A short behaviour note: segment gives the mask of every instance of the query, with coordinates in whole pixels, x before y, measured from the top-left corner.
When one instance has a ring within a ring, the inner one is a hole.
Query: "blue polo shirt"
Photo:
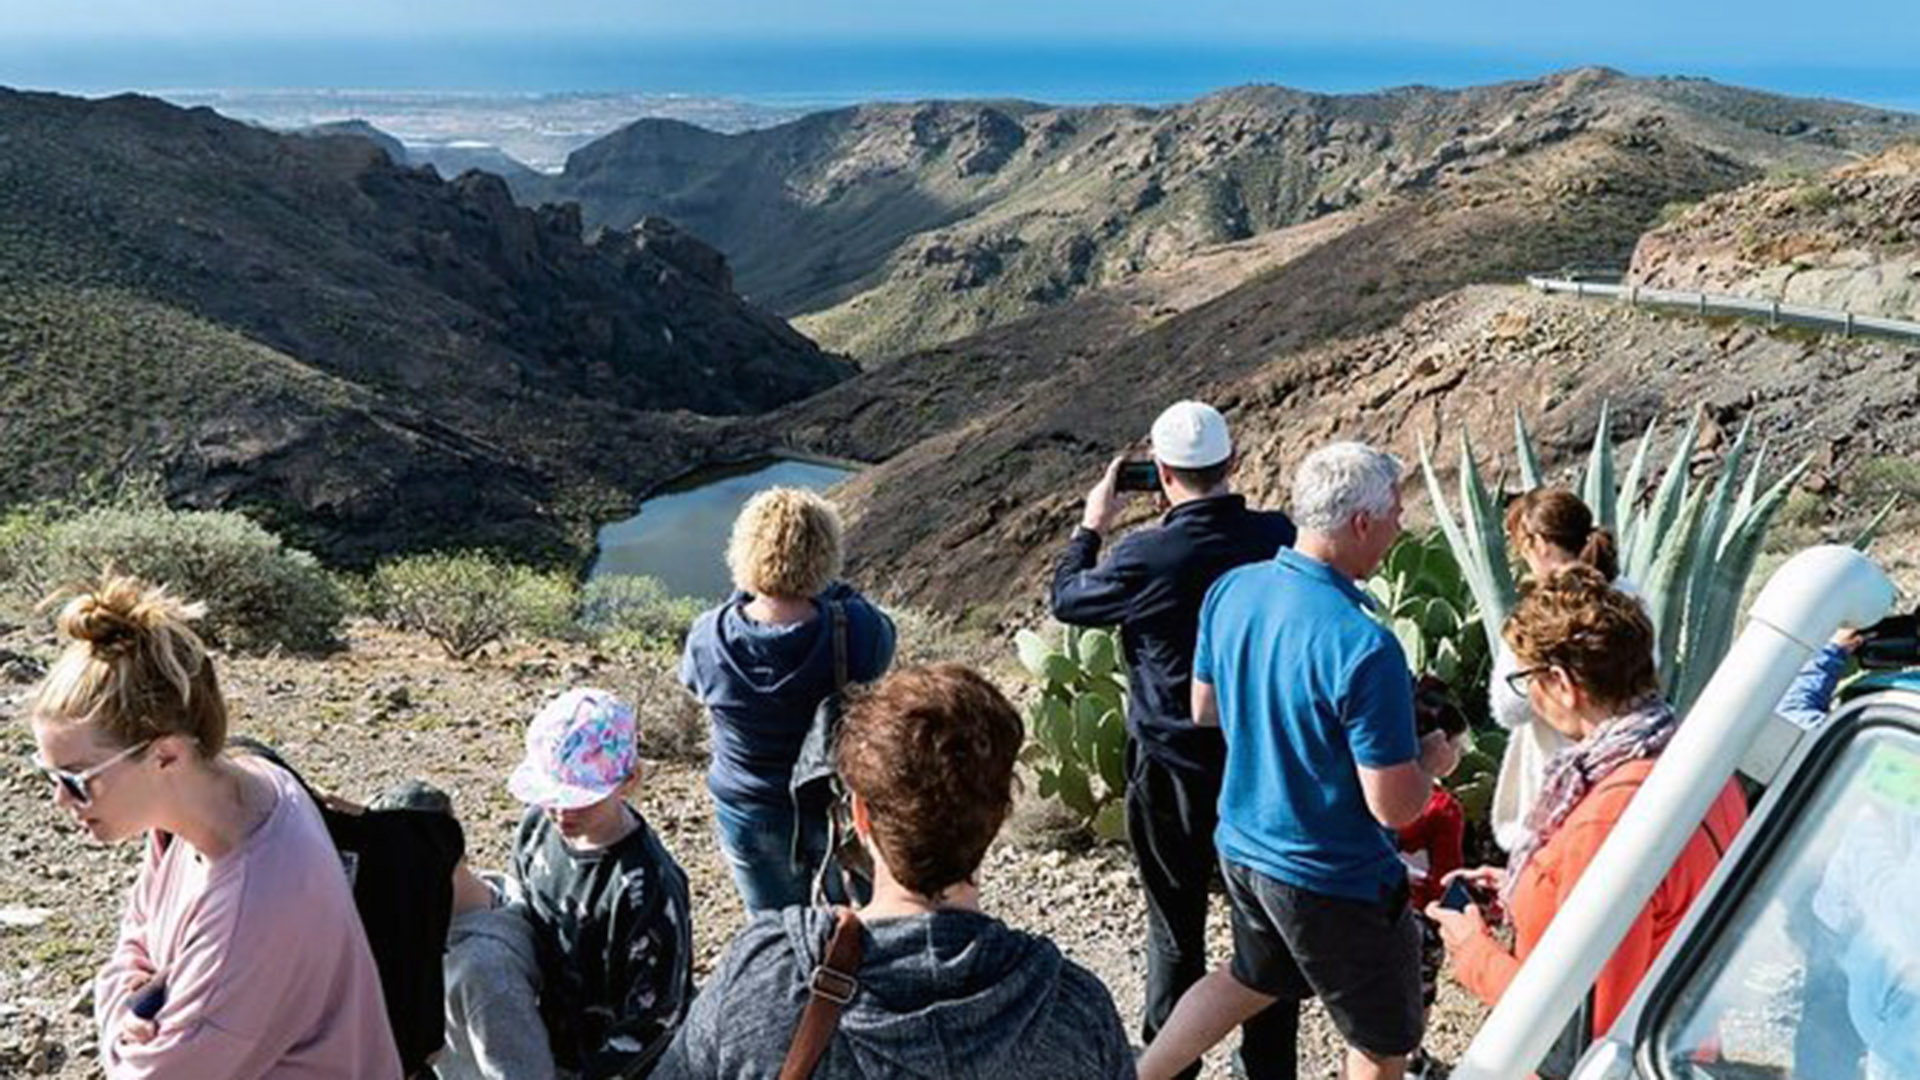
[[[1395,635],[1368,614],[1369,600],[1355,585],[1327,565],[1291,549],[1282,549],[1275,558],[1231,570],[1210,589],[1202,606],[1193,677],[1215,687],[1227,753],[1215,842],[1222,857],[1303,890],[1364,901],[1378,901],[1406,882],[1393,833],[1371,816],[1355,767],[1388,768],[1418,759],[1410,671]]]

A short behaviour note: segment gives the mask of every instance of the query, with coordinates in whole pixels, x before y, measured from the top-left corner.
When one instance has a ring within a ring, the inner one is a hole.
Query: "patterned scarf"
[[[1617,768],[1629,762],[1658,755],[1672,739],[1679,721],[1664,697],[1654,696],[1631,710],[1606,722],[1586,739],[1556,754],[1548,763],[1543,787],[1525,822],[1526,837],[1512,854],[1502,896],[1509,903],[1527,862],[1545,846],[1585,796],[1604,781]]]

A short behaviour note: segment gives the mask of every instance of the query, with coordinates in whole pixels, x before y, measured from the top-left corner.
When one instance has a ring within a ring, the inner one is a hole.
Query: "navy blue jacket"
[[[1129,671],[1128,728],[1140,751],[1171,767],[1219,774],[1224,762],[1224,744],[1217,728],[1200,728],[1191,720],[1190,685],[1199,611],[1209,586],[1230,569],[1270,557],[1296,540],[1296,527],[1282,511],[1249,511],[1243,496],[1231,494],[1192,500],[1169,511],[1158,524],[1126,535],[1099,561],[1100,535],[1077,527],[1056,567],[1051,594],[1051,612],[1060,622],[1083,626],[1118,626]]]
[[[815,598],[817,616],[789,626],[766,626],[751,621],[742,611],[752,598],[743,591],[697,618],[690,629],[682,657],[680,680],[710,712],[713,741],[708,783],[715,797],[728,802],[790,803],[789,779],[817,705],[833,691],[832,641],[824,605],[831,600],[843,603],[847,615],[849,679],[855,683],[875,680],[888,669],[894,653],[895,629],[890,618],[849,585],[836,582]]]

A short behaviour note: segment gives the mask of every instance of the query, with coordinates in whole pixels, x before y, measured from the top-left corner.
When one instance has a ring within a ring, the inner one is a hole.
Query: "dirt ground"
[[[450,792],[467,827],[471,856],[479,866],[502,866],[518,814],[503,779],[519,755],[523,725],[545,698],[573,684],[595,684],[641,698],[642,724],[661,728],[687,723],[688,710],[666,696],[658,670],[565,645],[518,649],[465,665],[446,660],[424,641],[357,624],[343,653],[324,659],[232,657],[222,664],[238,732],[268,740],[321,787],[364,799],[408,775],[422,777]],[[0,1076],[99,1077],[87,982],[109,949],[124,890],[134,875],[135,846],[101,847],[87,840],[52,804],[45,783],[25,762],[32,745],[17,712],[35,674],[33,659],[51,656],[52,641],[16,630],[0,638],[0,849],[9,867],[0,882]],[[1107,983],[1130,1030],[1136,1024],[1142,997],[1144,908],[1130,856],[1122,846],[1070,851],[1049,834],[1036,807],[1024,806],[988,858],[982,882],[986,907],[1013,925],[1046,935]],[[716,847],[700,762],[683,758],[648,762],[641,808],[690,875],[696,912],[696,974],[703,979],[744,917]],[[1455,987],[1446,985],[1432,1021],[1430,1047],[1449,1060],[1463,1049],[1482,1012]],[[1302,1036],[1302,1076],[1336,1076],[1340,1059],[1334,1033],[1315,1008]],[[1227,953],[1223,900],[1216,907],[1213,930],[1221,957]],[[1208,1077],[1228,1076],[1224,1047],[1209,1058]]]

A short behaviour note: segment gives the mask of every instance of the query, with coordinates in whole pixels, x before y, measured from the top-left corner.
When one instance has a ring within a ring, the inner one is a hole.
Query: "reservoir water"
[[[603,527],[598,534],[599,551],[592,575],[634,574],[655,577],[674,595],[716,600],[729,594],[731,585],[724,557],[733,521],[747,501],[758,492],[778,486],[824,489],[851,475],[852,469],[815,462],[777,458],[764,458],[694,471],[666,486],[641,503],[636,516]]]

